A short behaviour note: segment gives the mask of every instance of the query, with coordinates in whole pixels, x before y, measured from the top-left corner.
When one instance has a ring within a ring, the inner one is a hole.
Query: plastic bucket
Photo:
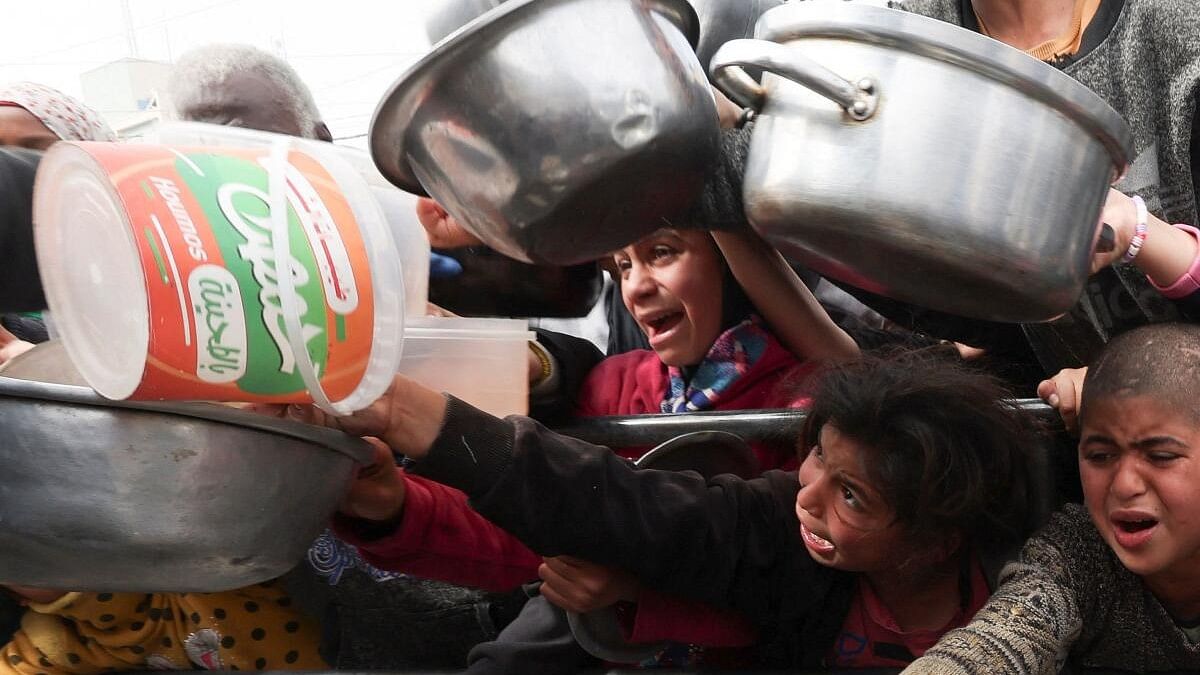
[[[295,148],[322,153],[332,152],[352,166],[366,183],[381,210],[395,245],[395,264],[399,265],[404,282],[406,315],[412,317],[424,316],[428,299],[430,245],[425,231],[416,216],[416,196],[395,187],[381,175],[366,151],[314,140],[285,137],[274,133],[237,127],[182,121],[171,121],[159,125],[153,133],[158,142],[170,145],[211,146],[240,148],[251,147],[267,147],[282,138],[288,138]]]
[[[493,415],[526,414],[528,407],[528,341],[534,337],[525,320],[452,317],[423,317],[407,321],[405,332],[405,349],[397,371],[435,390],[447,392]]]
[[[404,322],[403,287],[390,235],[370,191],[354,170],[333,153],[293,148],[286,136],[269,145],[242,149],[96,143],[58,143],[46,154],[37,177],[34,200],[35,242],[46,295],[69,355],[87,382],[101,394],[112,399],[199,399],[233,401],[311,402],[341,415],[365,407],[384,393],[399,363]]]

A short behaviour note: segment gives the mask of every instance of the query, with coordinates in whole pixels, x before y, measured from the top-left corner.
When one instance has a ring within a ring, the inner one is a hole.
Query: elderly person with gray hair
[[[196,48],[184,54],[174,66],[167,87],[169,115],[176,119],[240,127],[332,142],[332,137],[317,108],[311,92],[291,66],[276,56],[250,45],[217,43]]]

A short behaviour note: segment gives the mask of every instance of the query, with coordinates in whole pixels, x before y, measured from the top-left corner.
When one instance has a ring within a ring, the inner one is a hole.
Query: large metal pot
[[[699,20],[699,39],[695,50],[701,66],[706,67],[715,51],[724,43],[732,39],[752,37],[756,20],[767,9],[783,4],[784,0],[689,0]],[[426,9],[426,32],[431,44],[437,43],[456,30],[489,11],[501,5],[505,0],[439,0]]]
[[[1088,89],[1052,67],[996,41],[946,23],[899,11],[853,3],[791,3],[765,12],[756,26],[756,40],[735,40],[721,47],[710,66],[718,85],[732,97],[760,109],[744,178],[745,207],[752,225],[784,253],[825,274],[878,293],[944,311],[999,321],[1042,321],[1060,315],[1075,302],[1086,279],[1106,188],[1124,172],[1130,153],[1130,131],[1118,114]],[[756,66],[767,71],[759,87],[739,67]]]
[[[512,257],[537,263],[570,264],[592,259],[631,242],[662,226],[662,220],[683,212],[699,192],[718,148],[718,124],[714,99],[690,45],[697,35],[696,17],[686,0],[510,0],[441,42],[394,84],[375,112],[370,135],[371,152],[382,173],[395,184],[417,194],[429,194],[488,245]]]
[[[366,442],[341,433],[212,404],[112,402],[82,387],[0,377],[0,466],[0,583],[75,590],[212,592],[240,587],[279,576],[295,565],[328,521],[358,462],[368,462],[373,454]]]

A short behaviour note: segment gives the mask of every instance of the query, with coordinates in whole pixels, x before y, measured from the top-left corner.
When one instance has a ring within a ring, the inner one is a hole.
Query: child
[[[864,360],[831,368],[818,381],[803,441],[806,455],[798,474],[773,470],[750,482],[723,475],[707,482],[696,474],[636,470],[609,451],[549,432],[526,418],[496,419],[398,376],[383,400],[350,418],[331,419],[307,409],[292,412],[354,433],[375,435],[416,461],[416,472],[466,491],[474,508],[542,554],[568,554],[629,571],[647,588],[739,610],[758,628],[763,666],[891,667],[908,663],[948,630],[965,624],[988,595],[983,566],[1021,542],[1039,521],[1038,454],[1026,426],[991,379],[921,352],[887,360]],[[387,497],[405,485],[393,471],[359,481],[347,502],[366,553],[388,554],[390,529],[408,527],[392,520],[399,508]],[[445,488],[423,481],[420,499]],[[475,550],[481,561],[490,558],[488,549]]]
[[[853,356],[858,348],[837,328],[801,284],[774,251],[766,258],[761,240],[739,235],[713,235],[703,231],[664,228],[614,254],[623,300],[654,349],[629,352],[605,360],[590,373],[579,394],[577,413],[584,416],[641,414],[690,410],[783,407],[797,402],[795,383],[816,365],[800,361],[794,353],[814,359]],[[387,554],[365,550],[367,560],[380,567],[496,591],[549,574],[565,573],[591,592],[587,600],[570,608],[582,612],[607,606],[618,599],[639,601],[630,639],[652,643],[667,638],[719,646],[741,646],[753,640],[740,620],[642,589],[624,574],[581,560],[554,557],[544,561],[491,525],[460,539],[458,526],[475,518],[461,494],[429,487],[406,477],[416,497],[404,506],[404,536],[390,539]],[[796,467],[794,449],[778,444],[754,446],[762,469]],[[697,663],[699,650],[679,648],[659,663]],[[774,323],[768,328],[743,290],[744,284]],[[647,448],[622,448],[621,456],[638,458]],[[495,548],[490,555],[481,555],[479,537]],[[778,324],[791,347],[784,347],[774,334]],[[799,293],[805,296],[790,303],[790,311],[782,311],[782,305]],[[578,657],[566,641],[567,659]],[[501,658],[495,648],[482,658]],[[343,532],[344,538],[358,542],[353,532]]]
[[[327,668],[317,651],[319,630],[315,623],[299,612],[277,582],[270,582],[222,593],[69,593],[40,589],[8,587],[29,609],[22,619],[20,628],[0,653],[0,672],[27,675],[70,673],[76,675],[135,670],[309,670]]]
[[[1055,673],[1067,659],[1072,666],[1138,672],[1200,670],[1200,420],[1193,400],[1200,389],[1200,326],[1157,323],[1122,334],[1109,343],[1086,377],[1080,414],[1079,467],[1086,506],[1069,505],[1024,546],[1019,561],[1005,568],[995,595],[967,627],[950,633],[911,668],[914,673],[1020,672]]]

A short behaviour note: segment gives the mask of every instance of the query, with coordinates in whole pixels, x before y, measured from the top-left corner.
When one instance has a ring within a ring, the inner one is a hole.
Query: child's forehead
[[[1186,430],[1200,438],[1200,408],[1189,398],[1184,400],[1156,392],[1146,392],[1124,389],[1113,393],[1089,399],[1080,412],[1080,426],[1083,431],[1104,429],[1118,425],[1123,427],[1136,428],[1143,434],[1150,433],[1155,429],[1179,431]]]

